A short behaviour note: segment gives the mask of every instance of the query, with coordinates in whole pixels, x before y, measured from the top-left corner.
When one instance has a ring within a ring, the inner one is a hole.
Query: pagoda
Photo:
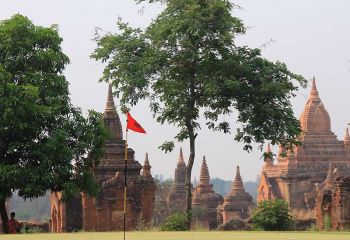
[[[342,141],[338,140],[336,135],[331,130],[331,122],[330,117],[319,95],[316,85],[315,78],[313,78],[310,94],[300,117],[300,123],[302,132],[298,139],[301,144],[286,152],[284,148],[280,146],[276,164],[272,159],[265,159],[265,163],[261,172],[261,178],[258,190],[258,201],[270,199],[285,199],[289,204],[291,210],[299,209],[313,209],[315,206],[316,193],[315,186],[319,186],[326,180],[330,164],[337,169],[339,175],[348,175],[350,172],[350,155],[349,147],[350,139],[347,132],[346,138]],[[287,154],[281,155],[282,151]]]
[[[186,206],[186,172],[187,168],[184,159],[182,148],[180,148],[180,152],[179,157],[175,171],[175,174],[173,184],[170,192],[168,198],[168,204],[171,208],[171,212],[181,212],[185,210]]]
[[[123,230],[124,208],[125,144],[127,143],[123,139],[122,125],[116,109],[112,94],[112,88],[109,84],[108,95],[105,110],[103,116],[104,123],[109,133],[109,138],[106,142],[104,148],[104,154],[97,165],[93,167],[93,174],[96,182],[100,188],[98,196],[93,197],[83,193],[68,202],[62,202],[62,196],[60,192],[53,192],[51,195],[51,232],[66,232],[83,230],[86,231],[108,231]],[[141,215],[147,224],[152,221],[155,195],[155,184],[152,176],[150,172],[151,168],[147,153],[143,166],[133,157],[135,153],[133,149],[127,148],[128,155],[127,164],[127,187],[126,230],[136,229],[137,220]],[[143,174],[139,173],[143,167]]]
[[[217,209],[218,217],[218,221],[220,224],[224,224],[234,219],[246,219],[249,215],[250,210],[253,205],[253,199],[251,195],[245,191],[242,179],[241,180],[240,169],[237,165],[235,178],[232,184],[231,190],[228,195],[224,199],[223,204],[219,205]]]
[[[209,172],[206,161],[205,157],[204,155],[201,167],[199,184],[195,188],[192,195],[193,218],[203,227],[211,229],[217,229],[217,212],[216,210],[217,206],[223,202],[223,197],[220,195],[214,192],[213,188],[213,184],[210,184],[210,177]]]

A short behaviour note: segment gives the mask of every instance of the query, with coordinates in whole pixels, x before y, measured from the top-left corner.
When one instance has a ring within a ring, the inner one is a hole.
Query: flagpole
[[[126,224],[126,210],[127,200],[126,202],[127,196],[127,166],[128,150],[127,152],[128,144],[128,118],[126,121],[126,126],[125,151],[124,169],[124,225],[123,232],[124,240],[125,240]]]

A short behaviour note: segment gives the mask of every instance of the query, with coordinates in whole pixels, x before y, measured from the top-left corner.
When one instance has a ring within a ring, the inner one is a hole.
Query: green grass
[[[238,231],[234,232],[126,232],[126,240],[291,240],[289,239],[298,240],[350,240],[350,233],[334,232],[335,233],[321,232],[241,232]],[[123,232],[94,233],[90,233],[82,232],[83,233],[57,234],[34,234],[12,235],[0,235],[0,240],[14,240],[18,239],[35,240],[123,240]]]

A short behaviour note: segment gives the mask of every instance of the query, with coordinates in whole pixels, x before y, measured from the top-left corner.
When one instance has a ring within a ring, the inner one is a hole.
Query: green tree
[[[252,216],[252,222],[255,228],[271,231],[282,230],[288,230],[292,227],[293,219],[290,213],[288,203],[283,200],[277,199],[279,200],[266,200],[259,202],[257,208],[253,211]]]
[[[62,73],[69,60],[67,56],[61,51],[61,40],[56,26],[47,27],[36,26],[27,18],[18,14],[6,20],[0,22],[0,210],[3,226],[6,232],[8,218],[5,205],[5,201],[15,190],[20,197],[27,198],[32,198],[44,195],[47,190],[58,191],[63,191],[66,198],[79,191],[93,193],[97,190],[92,177],[91,168],[102,154],[102,146],[106,137],[106,131],[103,125],[101,114],[91,111],[86,118],[82,115],[81,110],[72,106],[69,96],[68,83]]]
[[[173,215],[168,216],[165,223],[161,225],[161,230],[164,231],[185,231],[187,228],[187,218],[186,213],[182,213],[178,212],[176,213],[171,214]]]
[[[106,63],[101,81],[111,81],[116,89],[116,94],[121,97],[121,103],[134,105],[141,99],[149,100],[151,109],[158,122],[172,124],[180,129],[175,138],[179,141],[189,140],[190,152],[186,175],[188,224],[190,224],[191,213],[191,172],[195,157],[196,138],[200,129],[199,119],[203,116],[209,129],[230,133],[230,124],[222,116],[231,114],[233,109],[237,109],[239,126],[234,139],[245,143],[244,150],[252,150],[251,142],[255,141],[261,144],[268,140],[275,144],[291,146],[300,132],[299,122],[293,115],[290,99],[298,88],[299,84],[305,81],[301,76],[291,73],[283,63],[269,61],[261,57],[260,49],[236,46],[235,37],[245,33],[245,27],[241,20],[231,15],[234,5],[227,0],[171,0],[166,2],[164,11],[144,30],[135,29],[119,20],[117,26],[119,31],[102,36],[97,34],[96,39],[98,45],[91,57]],[[175,144],[170,141],[164,143],[160,148],[166,151],[171,151]]]
[[[156,179],[155,184],[156,184],[156,188],[154,204],[153,221],[154,225],[158,226],[159,225],[165,222],[166,218],[170,215],[173,206],[169,206],[168,201],[167,202],[173,183],[173,181],[169,179],[162,181]]]

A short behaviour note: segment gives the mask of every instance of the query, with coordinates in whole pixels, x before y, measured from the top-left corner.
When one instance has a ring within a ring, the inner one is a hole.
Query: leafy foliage
[[[154,206],[153,219],[153,223],[156,227],[157,226],[164,223],[172,211],[172,205],[171,207],[168,203],[169,192],[170,193],[173,184],[173,180],[168,179],[164,181],[157,180],[155,181],[156,187]]]
[[[150,227],[149,223],[148,225],[143,215],[141,214],[137,217],[136,221],[136,225],[135,230],[140,231],[145,231],[149,229]]]
[[[33,198],[44,195],[47,190],[58,191],[63,191],[65,197],[68,197],[79,191],[85,191],[91,194],[98,191],[92,177],[91,168],[102,154],[101,148],[106,138],[106,131],[103,125],[101,114],[91,111],[84,117],[80,109],[72,106],[69,96],[68,83],[62,73],[69,60],[67,56],[62,52],[60,44],[62,40],[58,34],[57,26],[45,27],[36,26],[26,17],[17,14],[9,19],[0,22],[0,181],[0,199],[7,199],[15,190],[21,198]]]
[[[332,229],[332,224],[331,219],[329,215],[325,215],[323,218],[323,222],[322,220],[323,225],[323,229],[326,231],[331,231]]]
[[[283,200],[277,199],[279,200],[266,200],[259,202],[257,208],[253,211],[252,216],[252,222],[255,228],[260,229],[271,231],[288,230],[292,227],[293,223],[293,219],[290,213],[288,203]]]
[[[178,1],[174,0],[168,3],[166,8],[146,30],[134,29],[119,20],[118,25],[119,33],[106,35],[101,37],[97,36],[98,47],[92,55],[96,60],[108,61],[102,79],[108,81],[112,80],[117,90],[117,94],[122,93],[121,103],[135,104],[141,99],[147,99],[151,101],[150,106],[160,123],[168,122],[179,127],[180,131],[176,138],[181,141],[189,137],[189,131],[188,126],[195,131],[200,128],[198,121],[200,114],[199,110],[203,108],[208,127],[212,129],[227,132],[231,131],[230,123],[224,121],[218,122],[220,115],[230,114],[233,107],[239,110],[238,122],[243,123],[237,130],[235,139],[246,143],[245,149],[249,150],[253,141],[263,143],[266,139],[275,144],[279,143],[284,144],[291,143],[300,132],[299,121],[294,118],[289,99],[297,88],[292,79],[303,84],[303,78],[288,71],[285,65],[279,62],[274,63],[262,58],[260,50],[236,46],[234,42],[236,36],[245,32],[244,23],[231,15],[232,5],[227,1],[217,0],[213,1],[195,0]]]
[[[186,213],[181,213],[177,212],[169,216],[164,224],[161,225],[161,230],[164,231],[185,231],[187,228],[187,218]]]
[[[238,109],[238,125],[235,136],[235,140],[245,143],[244,149],[248,151],[252,149],[252,142],[263,144],[266,140],[289,147],[296,143],[296,138],[301,131],[299,122],[293,115],[290,99],[298,88],[298,84],[304,84],[304,79],[288,70],[285,64],[278,62],[272,62],[262,58],[260,49],[237,46],[235,42],[236,37],[245,33],[245,27],[242,21],[231,14],[234,6],[229,0],[173,0],[167,1],[163,12],[144,30],[133,28],[119,19],[117,24],[118,32],[96,37],[97,47],[91,57],[106,63],[101,81],[112,82],[116,89],[116,94],[121,97],[121,103],[135,105],[139,100],[146,99],[150,102],[150,108],[159,123],[163,124],[166,122],[177,127],[179,131],[175,138],[179,142],[189,139],[190,147],[187,176],[187,210],[190,214],[191,202],[190,178],[195,156],[195,140],[201,128],[199,118],[204,118],[209,129],[231,134],[231,123],[225,120],[225,116],[231,115],[233,109]],[[171,151],[175,145],[171,142],[165,142],[160,148],[166,151]]]

